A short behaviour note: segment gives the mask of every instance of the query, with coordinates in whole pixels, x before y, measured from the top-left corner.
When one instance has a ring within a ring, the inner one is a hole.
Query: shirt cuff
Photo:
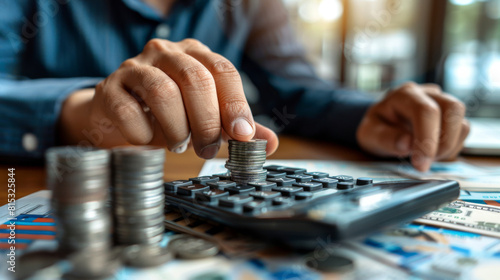
[[[62,105],[66,98],[72,93],[80,89],[93,87],[103,79],[101,78],[69,78],[63,79],[11,80],[2,80],[4,85],[0,87],[0,98],[3,102],[0,106],[0,128],[0,160],[4,161],[7,160],[17,162],[28,162],[31,160],[42,159],[46,150],[56,144],[56,128]]]

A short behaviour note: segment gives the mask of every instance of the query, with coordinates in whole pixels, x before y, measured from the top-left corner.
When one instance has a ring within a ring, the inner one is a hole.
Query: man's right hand
[[[244,95],[241,79],[237,70],[227,59],[213,52],[206,46],[194,39],[187,39],[180,42],[171,42],[166,40],[154,39],[147,43],[142,53],[135,57],[127,60],[113,73],[95,87],[95,91],[84,90],[75,93],[66,100],[63,106],[60,118],[60,133],[72,144],[76,144],[79,139],[85,139],[84,131],[98,129],[104,120],[110,121],[115,130],[92,142],[93,146],[108,147],[126,144],[143,145],[147,144],[165,146],[172,151],[180,153],[185,151],[190,140],[197,154],[206,159],[213,158],[219,150],[222,135],[236,140],[245,141],[255,138],[268,139],[267,153],[271,154],[276,150],[278,143],[277,136],[269,129],[254,122],[251,111]]]

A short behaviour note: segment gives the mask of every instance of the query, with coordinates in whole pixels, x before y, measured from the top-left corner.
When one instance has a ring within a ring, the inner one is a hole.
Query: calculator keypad
[[[373,182],[372,178],[361,177],[356,180],[351,176],[345,175],[330,176],[324,172],[309,172],[305,169],[273,165],[264,167],[267,171],[267,180],[243,185],[231,181],[230,174],[226,173],[195,177],[188,180],[178,180],[164,183],[166,194],[194,203],[200,203],[209,207],[216,207],[223,211],[227,211],[244,215],[255,215],[274,210],[278,211],[306,203],[312,203],[317,198],[329,195],[340,195],[348,193],[359,186],[370,187]]]

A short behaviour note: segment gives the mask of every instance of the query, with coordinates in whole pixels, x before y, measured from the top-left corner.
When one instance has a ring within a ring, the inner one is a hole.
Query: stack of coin
[[[100,251],[107,250],[111,247],[111,215],[107,205],[110,182],[110,151],[100,149],[66,146],[68,147],[57,147],[49,149],[46,154],[47,180],[48,187],[52,190],[52,206],[56,223],[56,237],[59,243],[60,252],[71,253],[84,250]]]
[[[266,150],[267,140],[256,140],[251,140],[247,142],[243,142],[234,140],[229,140],[229,157],[225,167],[231,172],[231,180],[241,184],[252,182],[265,181],[267,172],[262,168],[266,159]]]
[[[117,243],[121,245],[142,244],[159,244],[163,237],[164,229],[164,200],[163,175],[165,156],[165,150],[161,148],[146,146],[128,146],[113,149],[113,165],[114,169],[113,182],[113,206],[114,210],[115,226],[114,230]]]

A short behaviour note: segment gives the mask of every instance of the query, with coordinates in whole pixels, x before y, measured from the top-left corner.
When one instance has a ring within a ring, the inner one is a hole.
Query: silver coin
[[[150,244],[155,245],[160,243],[163,239],[164,233],[163,233],[158,234],[158,235],[146,238],[136,238],[138,237],[127,235],[129,236],[123,236],[117,237],[117,241],[121,244],[125,245],[142,244]]]
[[[86,279],[103,278],[112,276],[122,266],[121,256],[123,248],[118,247],[111,249],[105,248],[97,249],[83,250],[69,256],[69,260],[72,265],[71,271],[69,272],[67,276],[77,277],[75,279],[79,277]]]
[[[137,180],[152,181],[157,181],[155,180],[163,179],[164,173],[162,169],[160,172],[150,173],[130,172],[127,173],[117,172],[114,177],[115,182],[118,181],[133,181]]]
[[[123,254],[123,259],[125,264],[134,267],[144,268],[147,267],[154,267],[159,266],[168,262],[173,259],[172,253],[165,247],[156,246],[152,245],[133,245],[125,248]]]
[[[157,206],[148,208],[138,209],[128,209],[124,207],[118,206],[120,207],[115,207],[114,211],[117,215],[138,216],[145,216],[152,215],[160,213],[164,213],[164,205],[162,204]]]
[[[175,256],[184,259],[199,259],[214,256],[219,252],[218,246],[211,242],[203,239],[190,236],[186,235],[175,237],[170,240],[167,247],[172,251]]]
[[[149,189],[144,190],[136,189],[115,189],[111,192],[113,192],[113,197],[116,199],[138,199],[136,200],[147,199],[153,197],[155,197],[163,194],[164,190],[163,186],[158,186],[160,187]]]
[[[124,227],[131,226],[146,227],[156,225],[163,223],[164,219],[165,219],[163,213],[159,213],[161,214],[157,214],[149,216],[134,217],[128,216],[117,216],[115,217],[116,221],[121,225],[119,226],[126,226]]]
[[[163,180],[156,180],[158,181],[148,182],[137,182],[129,183],[121,182],[117,183],[114,185],[115,189],[144,189],[144,190],[156,188],[163,185]]]

